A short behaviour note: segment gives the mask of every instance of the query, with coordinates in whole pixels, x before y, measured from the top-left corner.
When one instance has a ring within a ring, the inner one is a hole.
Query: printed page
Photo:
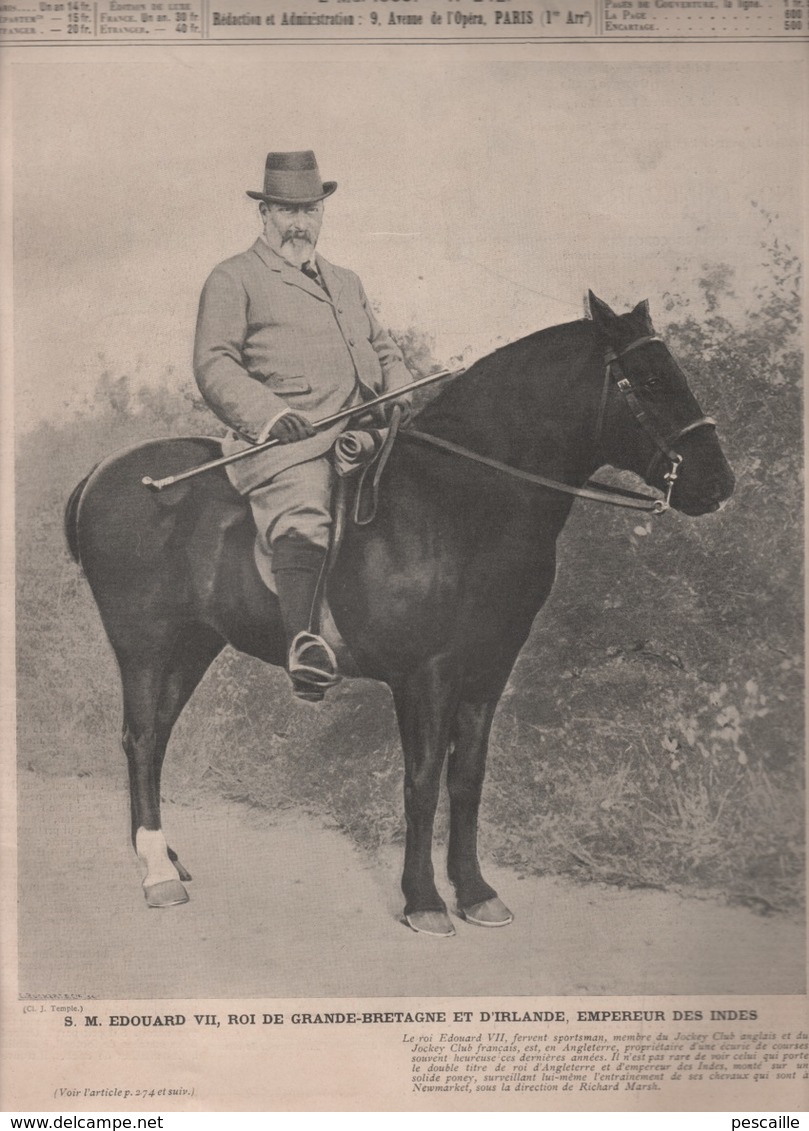
[[[806,0],[457,0],[18,0],[0,5],[3,154],[3,814],[2,1109],[22,1112],[802,1110],[809,1076],[803,900],[802,334],[807,32]],[[336,435],[384,437],[399,390],[413,380],[404,422],[384,462],[337,480],[328,452]],[[293,565],[315,651],[287,655],[298,622],[278,546],[307,544],[314,566]],[[321,694],[329,658],[316,639],[332,648],[342,679]],[[358,422],[356,404],[383,396]]]

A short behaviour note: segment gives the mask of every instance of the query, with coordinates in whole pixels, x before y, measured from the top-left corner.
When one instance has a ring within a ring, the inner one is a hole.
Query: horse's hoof
[[[431,910],[405,914],[404,921],[413,931],[437,937],[450,937],[455,935],[455,930],[448,915],[445,911],[438,911]]]
[[[503,927],[513,922],[513,915],[503,902],[496,896],[492,898],[467,908],[461,909],[461,915],[469,923],[484,927]]]
[[[150,908],[163,908],[178,905],[188,902],[189,896],[180,880],[169,880],[154,884],[143,889],[147,904]]]

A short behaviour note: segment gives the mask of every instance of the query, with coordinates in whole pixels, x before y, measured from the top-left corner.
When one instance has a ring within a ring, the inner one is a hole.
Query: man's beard
[[[278,237],[268,241],[281,256],[297,267],[312,259],[317,240],[315,234],[303,229],[288,229],[283,232],[276,230]]]

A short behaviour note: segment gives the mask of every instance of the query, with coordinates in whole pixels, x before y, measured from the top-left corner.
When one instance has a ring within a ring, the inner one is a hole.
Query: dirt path
[[[445,941],[418,936],[400,924],[399,853],[392,850],[374,861],[356,851],[346,838],[303,814],[259,814],[235,803],[215,802],[201,810],[165,805],[167,836],[195,878],[188,905],[164,911],[148,910],[139,890],[140,872],[125,836],[128,802],[125,790],[97,778],[43,777],[24,771],[19,782],[20,908],[20,991],[36,995],[79,995],[103,998],[271,998],[306,996],[448,996],[803,993],[803,931],[799,923],[666,893],[576,885],[556,879],[519,878],[508,870],[489,867],[487,873],[517,917],[510,928],[488,931],[456,921],[458,936]]]

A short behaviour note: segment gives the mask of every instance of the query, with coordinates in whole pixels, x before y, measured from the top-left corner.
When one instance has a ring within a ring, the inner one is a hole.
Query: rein
[[[605,379],[597,417],[596,442],[600,442],[609,391],[613,381],[639,425],[652,440],[657,449],[647,472],[647,479],[661,456],[665,456],[671,465],[664,477],[667,486],[664,499],[593,481],[591,487],[577,487],[548,478],[538,474],[521,470],[452,442],[415,429],[408,429],[403,435],[531,484],[604,504],[660,514],[669,509],[672,491],[684,458],[673,450],[673,446],[684,436],[701,427],[716,425],[714,418],[705,416],[698,418],[667,438],[661,437],[639,400],[633,387],[624,374],[619,362],[622,357],[637,348],[650,342],[663,340],[655,335],[647,335],[636,340],[619,352],[609,348],[605,353]]]
[[[538,474],[517,469],[500,461],[482,455],[455,443],[414,429],[407,429],[401,436],[419,441],[485,466],[531,484],[552,489],[564,493],[611,505],[656,513],[661,513],[668,508],[668,501],[605,484],[594,483],[592,487],[577,487],[547,478]]]

